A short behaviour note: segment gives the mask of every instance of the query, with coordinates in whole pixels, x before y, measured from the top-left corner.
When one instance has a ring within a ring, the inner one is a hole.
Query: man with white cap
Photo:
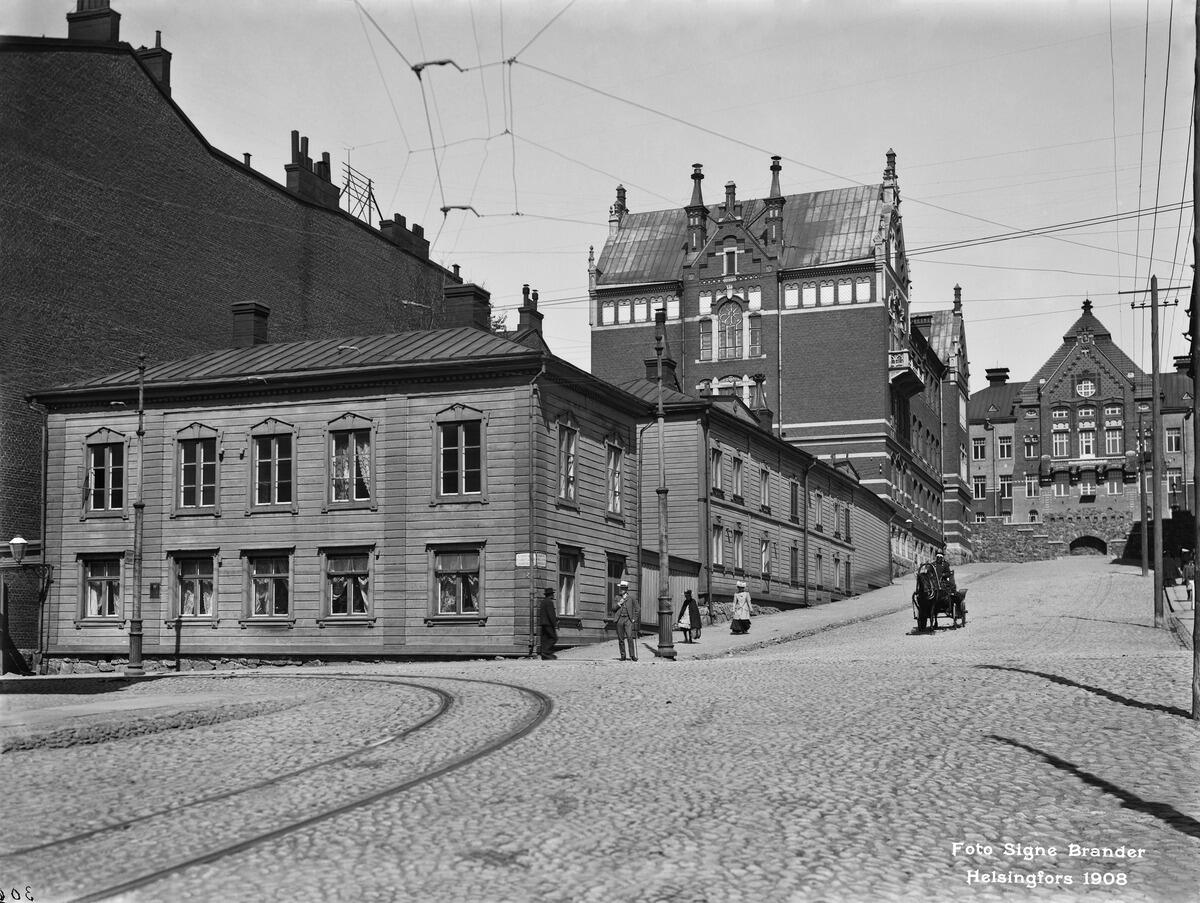
[[[628,593],[628,581],[622,580],[618,584],[618,594],[615,604],[614,617],[621,662],[627,660],[626,645],[628,649],[628,658],[637,662],[637,651],[636,647],[639,613],[636,608],[634,601]]]

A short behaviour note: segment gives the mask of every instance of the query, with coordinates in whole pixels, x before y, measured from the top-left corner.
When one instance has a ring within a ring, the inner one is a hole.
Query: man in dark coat
[[[618,596],[615,602],[614,618],[621,661],[627,660],[627,649],[629,659],[637,662],[637,650],[636,646],[640,613],[635,602],[628,592],[628,583],[622,580],[618,585]]]
[[[934,566],[940,584],[943,589],[956,590],[956,586],[953,572],[943,552],[939,550],[935,556]]]
[[[693,596],[691,589],[685,591],[685,595],[678,619],[678,626],[684,630],[685,642],[691,643],[695,639],[699,639],[702,628],[700,613],[697,603]]]
[[[539,651],[541,659],[547,660],[557,659],[553,652],[558,635],[557,628],[558,619],[554,596],[555,592],[552,588],[546,587],[544,592],[539,611],[540,639]]]

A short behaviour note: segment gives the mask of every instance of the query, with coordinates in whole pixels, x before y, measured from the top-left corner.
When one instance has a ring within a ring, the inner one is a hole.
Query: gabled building
[[[1031,380],[1009,383],[1007,367],[987,370],[989,386],[971,396],[968,410],[971,434],[970,472],[978,541],[976,552],[984,559],[1042,557],[1084,547],[1120,557],[1142,511],[1140,479],[1144,469],[1148,511],[1158,504],[1165,520],[1194,508],[1194,488],[1184,477],[1191,474],[1194,449],[1188,449],[1192,385],[1184,361],[1174,373],[1160,374],[1164,435],[1162,483],[1154,487],[1148,454],[1152,447],[1152,381],[1113,340],[1110,332],[1094,314],[1090,300],[1083,301],[1082,313]]]
[[[144,437],[139,438],[138,370],[126,370],[37,393],[35,401],[46,409],[49,450],[46,558],[53,567],[42,650],[53,668],[94,668],[126,654],[135,598],[141,602],[146,660],[165,666],[176,656],[208,665],[269,659],[351,659],[417,655],[518,655],[530,652],[536,633],[535,606],[547,586],[557,591],[561,642],[575,644],[603,638],[616,580],[637,573],[639,423],[649,415],[646,403],[546,352],[535,302],[527,293],[519,341],[490,333],[487,293],[467,285],[451,299],[452,328],[232,348],[147,366],[144,377]],[[143,536],[135,536],[137,503],[144,504]]]
[[[968,548],[957,506],[961,490],[955,486],[947,503],[944,479],[943,394],[949,368],[933,345],[966,348],[961,319],[920,329],[910,316],[909,278],[894,153],[889,151],[881,183],[784,196],[780,187],[780,157],[771,158],[769,190],[763,199],[739,198],[735,183],[726,183],[723,202],[711,206],[703,198],[701,165],[693,166],[691,202],[682,208],[635,213],[629,209],[625,188],[620,187],[610,211],[609,234],[600,255],[589,260],[593,370],[602,378],[618,380],[641,364],[641,350],[652,343],[654,309],[666,310],[668,338],[678,355],[678,378],[685,391],[737,396],[748,404],[759,373],[764,401],[776,412],[775,435],[824,459],[851,462],[866,487],[898,508],[891,528],[898,553],[908,561],[930,556],[943,542],[943,509],[952,504],[959,548]],[[948,385],[960,386],[964,355]],[[954,454],[966,441],[953,442]]]
[[[28,392],[133,367],[142,352],[152,364],[229,346],[231,302],[270,308],[272,334],[280,341],[427,328],[440,322],[445,287],[462,284],[458,274],[432,262],[422,228],[397,214],[374,227],[339,208],[339,185],[328,154],[310,155],[307,137],[291,134],[291,162],[277,180],[255,169],[249,154],[233,156],[212,146],[192,123],[171,86],[172,54],[146,23],[131,28],[106,0],[80,0],[67,18],[67,38],[0,37],[0,167],[5,175],[0,197],[0,302],[7,314],[0,337],[0,548],[16,533],[30,542],[28,562],[41,563],[43,456],[42,417],[25,403]],[[10,594],[8,626],[18,646],[28,651],[35,643],[38,584],[33,569],[14,569],[6,554],[2,566]],[[122,40],[123,30],[140,34],[141,47]]]

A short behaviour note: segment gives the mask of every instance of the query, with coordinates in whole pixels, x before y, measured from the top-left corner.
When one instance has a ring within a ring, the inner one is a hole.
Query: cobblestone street
[[[970,614],[967,628],[911,636],[910,581],[822,609],[756,619],[749,637],[729,637],[726,625],[713,625],[675,661],[617,662],[615,648],[566,651],[557,660],[442,662],[169,677],[120,689],[130,706],[71,730],[52,722],[4,728],[5,815],[0,841],[0,884],[45,901],[84,898],[99,891],[141,901],[379,900],[450,901],[708,901],[1053,900],[1189,901],[1200,894],[1200,731],[1188,718],[1191,657],[1168,631],[1153,629],[1148,578],[1098,557],[1023,565],[976,565],[959,570]],[[95,697],[59,694],[5,698],[10,722],[30,706],[70,707]],[[164,731],[137,703],[142,698],[175,713]],[[799,639],[757,646],[789,618]],[[193,722],[179,714],[183,695],[205,698]],[[163,869],[165,874],[139,887],[136,878]]]

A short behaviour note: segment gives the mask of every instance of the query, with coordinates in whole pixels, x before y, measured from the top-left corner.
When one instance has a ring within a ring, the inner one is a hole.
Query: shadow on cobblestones
[[[1080,768],[1075,764],[1046,752],[1013,739],[989,733],[988,738],[1024,750],[1040,757],[1049,764],[1076,777],[1085,783],[1119,799],[1123,807],[1149,815],[1176,831],[1200,840],[1200,821],[1185,814],[1168,804],[1146,800]]]
[[[1105,623],[1114,624],[1124,627],[1133,627],[1153,631],[1157,631],[1161,629],[1150,624],[1143,624],[1131,621],[1124,621],[1108,619],[1092,618],[1086,618],[1081,616],[1069,615],[1062,615],[1065,619],[1088,621],[1099,623]]]
[[[1054,683],[1081,689],[1117,703],[1135,708],[1161,712],[1190,720],[1191,713],[1181,708],[1177,707],[1139,701],[1104,689],[1080,683],[1058,675],[1026,669],[996,665],[976,665],[980,669],[1015,672],[1041,677]]]

